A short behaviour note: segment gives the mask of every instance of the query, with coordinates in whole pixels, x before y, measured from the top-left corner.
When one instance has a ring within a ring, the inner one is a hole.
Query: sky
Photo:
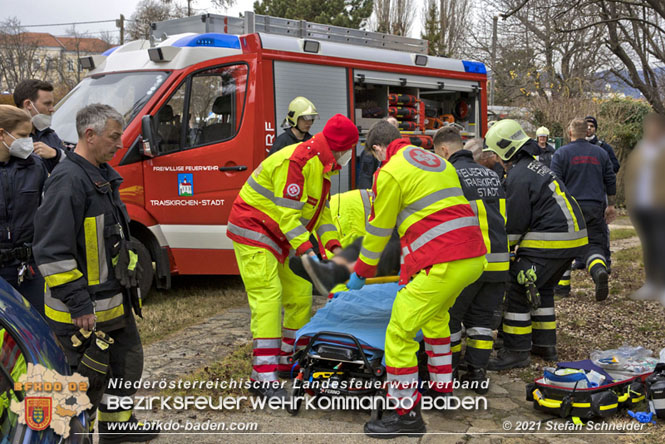
[[[123,14],[127,19],[132,15],[139,0],[113,0],[109,1],[99,0],[0,0],[0,21],[10,17],[17,17],[23,25],[55,24],[77,22],[111,20],[107,23],[81,24],[75,26],[77,32],[88,32],[92,37],[99,36],[102,31],[112,31],[114,37],[118,37],[118,31],[113,21]],[[213,7],[210,0],[194,0],[192,7],[199,11],[236,16],[240,12],[253,10],[254,0],[236,0],[233,6],[225,10],[217,7]],[[71,25],[43,27],[28,27],[28,30],[35,32],[48,32],[55,35],[64,35]],[[421,27],[421,18],[417,13],[414,23],[411,36],[419,35]],[[420,10],[425,0],[413,0]]]

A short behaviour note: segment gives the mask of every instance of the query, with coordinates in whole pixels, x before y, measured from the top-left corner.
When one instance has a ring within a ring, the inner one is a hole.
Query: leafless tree
[[[440,0],[440,5],[439,9],[441,34],[440,55],[448,57],[460,57],[467,34],[469,30],[472,5],[471,0]]]
[[[413,0],[393,0],[391,10],[391,23],[392,21],[391,33],[395,35],[407,36],[412,26],[415,15],[415,9],[413,4]]]
[[[51,61],[53,66],[44,67],[49,71],[53,69],[57,72],[59,82],[65,90],[71,90],[74,86],[80,82],[84,74],[79,64],[79,58],[88,52],[84,47],[85,39],[89,38],[89,34],[79,32],[73,27],[65,32],[67,39],[57,38],[61,46],[59,59]]]
[[[657,112],[665,113],[665,74],[654,66],[665,64],[665,2],[661,0],[551,0],[550,9],[557,11],[553,16],[558,32],[573,35],[589,30],[598,31],[599,38],[595,40],[613,54],[615,63],[611,68],[612,73],[631,87],[638,89]],[[536,0],[520,0],[504,10],[504,16],[511,17],[518,14]],[[557,23],[558,16],[573,12],[579,16],[582,23]]]
[[[412,26],[415,15],[415,10],[413,0],[375,0],[374,5],[374,10],[376,17],[376,22],[373,27],[375,31],[398,35],[407,36]]]
[[[46,59],[46,55],[39,49],[39,42],[23,29],[20,22],[16,17],[6,19],[0,23],[0,82],[5,83],[0,89],[5,90],[12,91],[19,82],[25,79],[32,78],[44,79],[45,73],[41,68]]]
[[[498,33],[496,66],[490,66],[497,81],[497,88],[510,87],[514,92],[506,95],[516,100],[518,91],[524,97],[535,94],[541,97],[574,97],[587,95],[601,87],[598,76],[601,67],[607,64],[608,52],[599,42],[602,38],[603,30],[592,27],[584,27],[588,19],[575,8],[553,8],[553,2],[562,0],[510,0],[497,0],[491,4],[485,0],[482,9],[484,17],[475,25],[478,31],[472,41],[477,55],[491,63],[492,33],[491,16],[505,16],[498,23]],[[563,33],[559,26],[583,28],[575,33]],[[497,89],[497,98],[506,96]],[[508,82],[501,83],[501,76]]]
[[[127,25],[127,33],[130,39],[148,39],[150,36],[150,27],[151,23],[165,20],[173,18],[184,17],[187,15],[187,9],[171,0],[141,0],[138,4]]]

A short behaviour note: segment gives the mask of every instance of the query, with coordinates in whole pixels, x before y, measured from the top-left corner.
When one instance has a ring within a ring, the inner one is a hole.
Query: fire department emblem
[[[49,397],[25,397],[25,414],[26,424],[33,430],[38,431],[45,430],[51,422],[52,416],[52,399]]]
[[[442,158],[421,148],[414,147],[410,147],[405,150],[404,157],[411,164],[421,169],[434,172],[440,172],[445,170],[446,165]]]
[[[288,196],[292,197],[296,197],[300,195],[301,190],[300,186],[294,183],[288,185],[286,191]]]
[[[178,174],[178,196],[193,196],[193,174]]]

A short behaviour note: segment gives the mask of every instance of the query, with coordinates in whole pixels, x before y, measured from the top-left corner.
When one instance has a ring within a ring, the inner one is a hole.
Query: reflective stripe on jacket
[[[455,169],[444,159],[421,148],[409,144],[408,140],[398,139],[388,146],[386,160],[375,176],[374,189],[375,198],[359,258],[354,270],[362,277],[374,276],[381,253],[391,236],[393,228],[397,226],[402,248],[401,282],[405,284],[414,273],[435,264],[481,256],[487,253],[478,221],[462,191]]]
[[[582,252],[583,247],[588,243],[586,224],[580,208],[561,180],[547,167],[533,158],[533,154],[538,147],[535,141],[529,141],[516,155],[516,159],[506,178],[507,206],[507,231],[511,248],[519,244],[519,254],[541,257],[560,258],[574,257]]]
[[[331,214],[333,222],[336,227],[340,237],[340,242],[343,248],[347,247],[357,238],[365,235],[367,222],[371,212],[371,206],[373,198],[373,194],[371,190],[361,189],[356,189],[331,196],[330,200]]]
[[[37,265],[46,282],[45,303],[45,314],[50,324],[58,334],[68,334],[76,330],[71,319],[95,312],[97,319],[97,327],[107,332],[125,326],[125,316],[131,314],[124,290],[115,278],[112,266],[112,258],[117,254],[119,240],[129,237],[129,217],[117,191],[123,179],[107,164],[102,164],[99,169],[77,154],[67,151],[67,157],[46,181],[43,203],[37,211],[33,251]]]
[[[505,192],[501,184],[501,178],[492,170],[480,165],[473,160],[473,154],[467,150],[461,150],[452,154],[448,160],[456,169],[464,195],[467,199],[478,218],[480,227],[487,250],[486,258],[488,262],[488,266],[479,280],[490,282],[505,282],[508,276],[510,260],[509,255],[508,240],[505,226],[506,222],[506,205]]]
[[[331,217],[328,201],[331,182],[330,178],[339,168],[323,134],[319,133],[307,142],[288,146],[265,159],[250,176],[234,202],[229,218],[227,236],[234,241],[243,244],[262,247],[272,251],[281,263],[287,258],[292,248],[299,255],[304,253],[313,246],[309,239],[311,233],[317,234],[324,248],[331,250],[339,245],[338,234]]]

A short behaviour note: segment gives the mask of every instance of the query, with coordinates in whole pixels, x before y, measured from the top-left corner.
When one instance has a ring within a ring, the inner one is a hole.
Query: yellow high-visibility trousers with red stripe
[[[428,270],[420,270],[411,282],[398,292],[392,309],[391,318],[386,332],[385,357],[387,369],[388,395],[401,401],[408,400],[399,404],[406,407],[397,409],[398,413],[403,414],[419,402],[420,396],[417,387],[418,380],[417,353],[419,346],[414,338],[420,329],[423,333],[428,359],[428,368],[433,389],[440,392],[452,392],[452,356],[450,348],[449,310],[463,289],[477,280],[488,264],[484,256],[472,258],[436,264]]]
[[[278,379],[277,371],[289,371],[288,357],[293,353],[295,345],[295,333],[309,321],[311,313],[312,297],[312,286],[309,282],[294,274],[290,269],[287,262],[281,264],[273,254],[266,249],[234,242],[234,251],[242,279],[247,293],[251,314],[251,330],[253,338],[253,368],[251,379],[258,381],[273,381]],[[282,322],[282,308],[284,313]]]

